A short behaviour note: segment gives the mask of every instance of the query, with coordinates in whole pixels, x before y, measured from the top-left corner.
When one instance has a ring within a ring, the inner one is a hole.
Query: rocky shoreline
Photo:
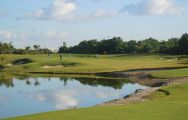
[[[119,99],[115,99],[110,101],[99,104],[96,106],[108,106],[121,105],[125,105],[133,103],[143,102],[149,100],[149,97],[148,96],[157,91],[159,91],[165,93],[166,95],[170,95],[170,92],[168,91],[164,91],[166,90],[160,89],[164,86],[168,86],[177,84],[182,83],[188,81],[188,77],[182,77],[180,78],[175,78],[163,80],[159,79],[150,79],[148,78],[144,80],[144,79],[134,79],[134,81],[138,81],[136,82],[143,84],[143,81],[145,81],[145,82],[149,80],[150,81],[156,81],[151,84],[150,85],[147,89],[143,90],[136,90],[135,93],[131,94]]]

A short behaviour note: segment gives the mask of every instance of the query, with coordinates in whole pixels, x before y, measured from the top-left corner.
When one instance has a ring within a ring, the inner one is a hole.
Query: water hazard
[[[50,78],[44,77],[21,77],[23,78],[18,77],[6,78],[5,76],[1,76],[0,79],[0,118],[11,117],[30,114],[45,112],[56,110],[71,109],[93,106],[114,99],[120,98],[133,93],[138,89],[144,89],[147,87],[134,83],[130,83],[125,80],[104,79],[90,78],[64,78],[54,77]]]

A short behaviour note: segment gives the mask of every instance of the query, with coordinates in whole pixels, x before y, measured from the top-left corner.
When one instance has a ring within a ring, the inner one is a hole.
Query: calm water
[[[119,98],[135,92],[135,90],[139,89],[143,89],[147,87],[145,87],[138,84],[127,83],[126,81],[114,80],[107,80],[79,78],[80,79],[68,78],[40,78],[42,77],[34,78],[14,78],[8,79],[4,77],[0,77],[0,118],[17,116],[30,114],[50,111],[57,110],[68,109],[76,107],[78,108],[83,107],[93,106],[97,104],[117,98]]]

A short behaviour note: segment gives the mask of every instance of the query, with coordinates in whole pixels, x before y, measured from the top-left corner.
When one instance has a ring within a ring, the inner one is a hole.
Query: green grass
[[[187,57],[183,58],[181,57],[183,56],[178,56],[154,54],[128,54],[126,55],[102,55],[98,58],[93,55],[74,55],[73,54],[71,58],[67,57],[70,55],[64,55],[64,56],[62,61],[59,60],[59,56],[57,55],[52,55],[51,59],[49,60],[47,56],[48,55],[0,55],[0,60],[3,56],[5,58],[4,62],[0,61],[0,65],[2,65],[6,68],[2,69],[3,72],[17,72],[15,73],[22,72],[44,72],[65,73],[90,73],[107,72],[120,71],[134,69],[152,68],[171,67],[179,67],[188,66],[187,59]],[[23,58],[27,58],[32,60],[33,62],[31,63],[20,65],[7,66],[7,64],[11,63],[16,60],[20,59]],[[61,68],[54,68],[46,69],[40,67],[47,66],[57,66],[55,65],[61,65],[65,67]],[[181,58],[182,59],[177,59],[177,58]]]
[[[184,83],[186,84],[182,84],[161,88],[170,92],[169,96],[164,95],[164,93],[160,92],[155,92],[150,96],[148,97],[152,100],[141,103],[137,103],[124,106],[101,107],[95,107],[79,109],[71,110],[58,111],[27,116],[14,118],[5,120],[160,120],[187,120],[188,118],[188,87],[188,83]]]
[[[182,77],[188,77],[188,70],[186,67],[185,69],[181,69],[171,70],[166,70],[155,72],[154,71],[151,75],[154,77],[159,78],[167,78]]]
[[[181,69],[169,70],[165,70],[154,72],[151,73],[151,76],[158,78],[167,78],[182,77],[188,77],[188,68],[183,68],[185,69]],[[185,67],[188,63],[188,56],[180,56],[176,58],[181,61],[180,62],[180,63],[185,65]]]

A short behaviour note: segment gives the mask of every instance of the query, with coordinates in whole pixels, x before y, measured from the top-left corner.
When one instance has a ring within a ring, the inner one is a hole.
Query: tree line
[[[164,40],[160,41],[154,38],[150,38],[143,40],[137,41],[135,40],[125,41],[120,37],[114,37],[110,39],[104,39],[99,41],[96,39],[89,40],[85,40],[74,46],[68,47],[67,46],[65,42],[63,44],[59,49],[59,53],[66,53],[85,54],[116,54],[135,53],[157,53],[176,54],[188,54],[188,33],[184,33],[180,38],[171,38],[167,40]]]
[[[66,43],[64,42],[63,41],[63,45],[59,47],[58,52],[61,53],[85,54],[116,54],[137,53],[156,53],[177,54],[188,54],[188,33],[184,33],[180,38],[171,38],[167,40],[163,40],[161,41],[154,38],[150,38],[138,41],[134,40],[125,41],[120,37],[115,37],[108,39],[99,40],[99,42],[97,39],[87,40],[82,41],[78,44],[73,46],[68,47]],[[40,45],[27,46],[24,48],[15,48],[12,42],[8,43],[4,43],[0,42],[0,54],[43,54],[54,53],[48,48],[43,48],[42,49]]]
[[[46,48],[41,48],[40,45],[34,45],[31,47],[32,46],[27,46],[24,48],[15,48],[13,44],[11,43],[13,42],[8,43],[4,43],[0,42],[0,54],[43,54],[52,53],[52,51],[50,49]]]

